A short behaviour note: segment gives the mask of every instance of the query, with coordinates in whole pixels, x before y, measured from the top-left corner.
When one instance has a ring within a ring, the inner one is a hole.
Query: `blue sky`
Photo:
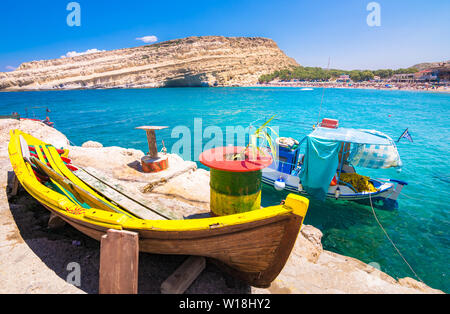
[[[332,68],[351,69],[370,69],[407,67],[422,62],[450,60],[450,0],[377,0],[381,8],[381,27],[369,27],[366,20],[370,12],[366,9],[371,0],[317,0],[313,1],[295,0],[221,0],[146,1],[128,0],[77,0],[81,7],[81,27],[67,27],[66,18],[70,12],[65,9],[70,0],[40,0],[30,1],[2,0],[0,4],[0,27],[3,31],[0,49],[0,71],[6,71],[27,61],[58,58],[70,51],[82,52],[91,49],[107,50],[144,45],[135,38],[154,35],[161,41],[190,36],[215,35],[230,36],[259,36],[273,38],[282,50],[305,66],[327,66],[329,56]]]

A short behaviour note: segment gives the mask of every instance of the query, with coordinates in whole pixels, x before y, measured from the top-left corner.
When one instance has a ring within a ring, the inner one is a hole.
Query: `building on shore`
[[[437,70],[428,69],[415,73],[414,72],[414,77],[415,81],[423,81],[427,82],[436,81],[438,80],[438,75],[439,71]]]
[[[436,71],[436,74],[438,78],[438,81],[442,83],[449,83],[450,81],[450,65],[445,65],[447,66],[444,66],[433,68],[434,71]]]
[[[404,74],[396,74],[391,77],[390,81],[399,83],[402,82],[413,82],[416,80],[415,75],[414,73],[408,73]]]
[[[340,75],[337,79],[336,82],[345,83],[350,83],[351,81],[350,75],[344,74]]]
[[[372,80],[370,81],[374,82],[379,83],[383,81],[380,76],[374,76]]]
[[[403,83],[446,83],[450,82],[450,66],[442,66],[438,67],[435,67],[423,70],[415,73],[397,74],[393,75],[389,80],[390,82]]]

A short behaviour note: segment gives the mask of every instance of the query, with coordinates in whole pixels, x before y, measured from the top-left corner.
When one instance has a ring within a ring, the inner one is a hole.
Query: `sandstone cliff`
[[[122,88],[134,88],[184,86],[228,86],[250,84],[255,84],[261,75],[269,73],[291,66],[298,66],[296,61],[286,56],[272,39],[258,38],[208,36],[206,37],[192,37],[164,42],[146,46],[94,53],[74,57],[24,63],[15,71],[6,73],[0,73],[0,90],[42,90],[67,89]]]

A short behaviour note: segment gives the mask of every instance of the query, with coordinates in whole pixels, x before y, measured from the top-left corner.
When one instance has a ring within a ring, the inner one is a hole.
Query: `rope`
[[[317,122],[317,126],[318,126],[320,122],[320,118],[321,114],[322,106],[324,100],[325,88],[325,83],[323,84],[322,97],[319,110],[318,118]],[[327,71],[329,71],[330,65],[330,58],[329,56],[328,62]]]
[[[75,143],[70,140],[69,139],[69,143],[73,146],[77,146]]]
[[[420,199],[412,197],[400,192],[399,194],[405,197],[413,200],[422,201],[422,199]]]
[[[311,123],[295,121],[287,120],[279,118],[280,119],[273,119],[281,122],[279,123],[286,124],[291,124],[297,126],[304,126],[312,129],[312,127]]]
[[[382,225],[377,216],[374,209],[372,202],[371,194],[369,192],[369,198],[372,211],[375,218],[378,224],[392,245],[399,255],[403,260],[409,268],[419,281],[425,284],[424,282],[417,274],[405,258],[392,240]]]

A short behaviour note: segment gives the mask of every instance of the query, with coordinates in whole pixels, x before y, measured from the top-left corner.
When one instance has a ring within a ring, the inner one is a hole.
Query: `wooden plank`
[[[126,215],[129,217],[133,217],[128,213],[118,208],[112,206],[100,199],[95,195],[90,193],[76,185],[76,184],[67,179],[53,169],[49,167],[41,161],[34,157],[31,157],[31,161],[42,171],[48,176],[52,179],[52,182],[59,184],[65,189],[71,192],[78,201],[82,202],[86,202],[89,206],[100,209]],[[42,153],[38,149],[37,152],[42,161],[44,159]],[[49,162],[53,163],[54,162],[49,159]]]
[[[117,207],[117,204],[114,204],[97,193],[99,192],[94,190],[86,184],[76,176],[67,167],[62,160],[57,150],[53,147],[48,147],[50,148],[43,147],[43,150],[52,166],[54,170],[66,178],[73,183],[87,192],[97,197],[109,207],[114,208],[119,211],[123,213],[126,209]],[[126,211],[126,212],[128,216],[128,211]]]
[[[165,281],[161,284],[161,294],[183,294],[191,285],[206,267],[206,259],[203,257],[195,256],[191,256]]]
[[[18,194],[19,186],[19,181],[15,173],[14,172],[12,184],[12,189],[10,195],[12,196],[16,196]]]
[[[159,214],[150,210],[134,200],[135,196],[126,197],[120,190],[114,189],[95,177],[91,175],[82,169],[78,170],[73,173],[84,182],[96,190],[109,199],[123,208],[126,208],[126,210],[139,218],[149,220],[165,220],[168,218],[173,219],[174,217],[167,216],[163,213]]]
[[[72,172],[79,178],[93,188],[97,190],[116,203],[125,208],[131,213],[143,219],[156,220],[162,220],[166,219],[171,220],[183,219],[183,216],[172,211],[166,208],[162,208],[156,203],[141,196],[122,185],[119,181],[106,175],[102,172],[90,167],[86,169],[77,166],[80,170]],[[154,212],[147,208],[151,208]]]
[[[53,213],[51,213],[48,223],[48,228],[51,229],[57,229],[62,227],[65,226],[66,222],[55,214]]]
[[[14,172],[13,180],[13,184],[12,188],[11,193],[12,196],[16,196],[19,191],[19,180]]]
[[[115,230],[108,230],[106,235],[102,236],[101,241],[101,245],[99,279],[99,294],[137,294],[138,288],[138,270],[139,248],[139,238],[138,234],[134,232]]]

